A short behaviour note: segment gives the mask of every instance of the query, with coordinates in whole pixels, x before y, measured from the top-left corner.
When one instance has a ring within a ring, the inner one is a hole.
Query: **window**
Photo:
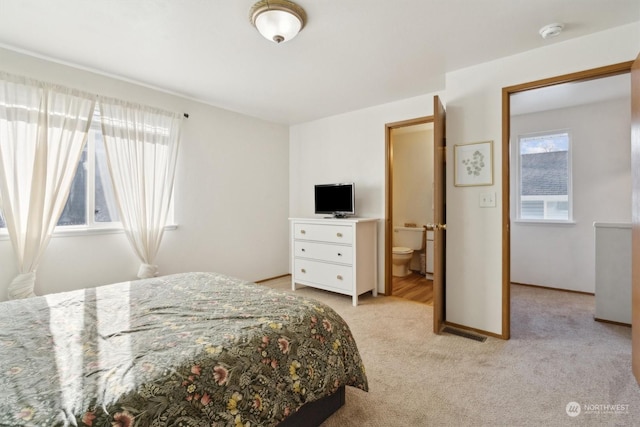
[[[113,189],[110,176],[107,167],[107,161],[100,124],[99,113],[95,112],[86,145],[81,156],[74,180],[71,187],[69,197],[57,225],[62,226],[85,226],[92,227],[110,225],[119,222]]]
[[[519,137],[517,143],[517,177],[515,188],[517,196],[517,219],[527,221],[545,221],[568,222],[572,220],[571,170],[570,135],[568,131],[553,132],[524,135]]]
[[[99,113],[96,107],[87,141],[81,156],[65,207],[57,223],[57,230],[74,228],[121,227],[119,220],[115,201],[115,197],[107,165],[107,160],[104,146]],[[7,227],[0,213],[0,228]]]

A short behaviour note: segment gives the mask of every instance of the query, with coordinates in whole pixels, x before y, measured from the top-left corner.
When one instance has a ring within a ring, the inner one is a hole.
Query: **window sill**
[[[511,221],[515,224],[524,225],[536,225],[540,226],[540,225],[544,226],[548,225],[553,226],[572,226],[577,224],[577,222],[570,220],[531,220],[520,219]]]
[[[124,233],[124,229],[121,227],[97,227],[89,228],[80,226],[76,227],[69,226],[61,230],[55,230],[51,238],[66,237],[75,237],[96,235],[109,234],[117,234]],[[10,240],[7,230],[0,230],[0,241],[6,240]],[[172,224],[164,227],[164,231],[172,230],[176,230],[179,226],[176,224]]]

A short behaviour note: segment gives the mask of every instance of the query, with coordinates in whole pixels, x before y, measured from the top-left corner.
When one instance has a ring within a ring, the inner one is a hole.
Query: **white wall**
[[[398,132],[396,129],[392,130],[393,164],[393,220],[395,226],[401,226],[407,223],[416,223],[419,227],[433,221],[433,129],[426,130],[419,126],[420,130],[404,132]]]
[[[288,169],[289,161],[288,128],[210,106],[157,90],[6,50],[0,48],[0,68],[8,72],[57,83],[102,95],[111,96],[173,111],[190,113],[190,117],[184,123],[175,187],[177,229],[166,232],[157,260],[161,274],[189,271],[215,271],[251,280],[258,280],[288,273]],[[53,238],[37,271],[36,293],[42,294],[134,279],[139,265],[124,233]],[[17,273],[16,261],[8,238],[0,238],[0,300],[6,299],[6,286]]]
[[[385,169],[385,124],[410,119],[433,115],[433,96],[438,94],[430,94],[292,126],[290,130],[290,217],[314,217],[313,185],[318,183],[343,182],[356,182],[356,214],[360,217],[379,218],[378,227],[378,290],[384,293],[384,263]]]
[[[631,222],[630,107],[630,98],[624,98],[593,104],[516,116],[511,118],[511,129],[513,137],[529,133],[566,129],[570,130],[572,141],[573,212],[575,224],[512,223],[511,234],[511,278],[513,282],[595,293],[595,237],[593,222]],[[515,206],[516,199],[512,197],[511,206]]]
[[[502,142],[501,94],[504,87],[635,59],[640,49],[640,22],[584,37],[554,44],[524,53],[449,73],[446,78],[447,112],[447,145],[449,150],[456,144],[488,140],[494,140],[494,185],[490,187],[453,187],[453,168],[447,170],[447,263],[446,318],[451,322],[498,334],[502,334],[502,230],[501,226]],[[497,196],[497,208],[478,208],[479,193],[494,190]]]
[[[453,167],[447,169],[447,291],[446,305],[447,321],[502,335],[502,240],[501,196],[502,116],[501,95],[504,87],[635,59],[640,49],[640,22],[589,36],[545,46],[542,40],[540,49],[448,73],[446,79],[447,143],[449,154],[455,144],[494,140],[494,186],[485,187],[453,187]],[[356,181],[358,194],[357,207],[359,216],[384,218],[385,153],[384,148],[384,124],[432,114],[432,93],[417,97],[293,126],[290,131],[290,216],[313,217],[312,185],[319,182]],[[378,262],[380,271],[378,289],[383,290],[384,239],[383,220],[379,222]],[[496,208],[479,208],[479,194],[488,191],[495,192],[497,200]]]

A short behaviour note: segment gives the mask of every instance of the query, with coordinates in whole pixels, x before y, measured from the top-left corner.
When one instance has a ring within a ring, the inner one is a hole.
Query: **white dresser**
[[[377,295],[377,218],[318,219],[290,218],[291,228],[292,276],[292,289],[296,290],[296,283],[352,296],[353,306],[357,306],[358,296],[372,290],[373,297]]]

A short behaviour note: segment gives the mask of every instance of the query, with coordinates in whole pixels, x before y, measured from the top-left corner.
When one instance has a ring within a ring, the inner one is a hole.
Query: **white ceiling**
[[[250,23],[248,13],[255,0],[0,0],[0,46],[30,53],[156,87],[217,106],[272,121],[289,124],[302,122],[436,91],[443,90],[445,73],[454,70],[640,20],[640,1],[633,0],[296,0],[307,11],[308,23],[298,37],[279,46],[262,38]],[[541,27],[552,22],[565,23],[565,31],[556,39],[544,40],[537,33]]]

